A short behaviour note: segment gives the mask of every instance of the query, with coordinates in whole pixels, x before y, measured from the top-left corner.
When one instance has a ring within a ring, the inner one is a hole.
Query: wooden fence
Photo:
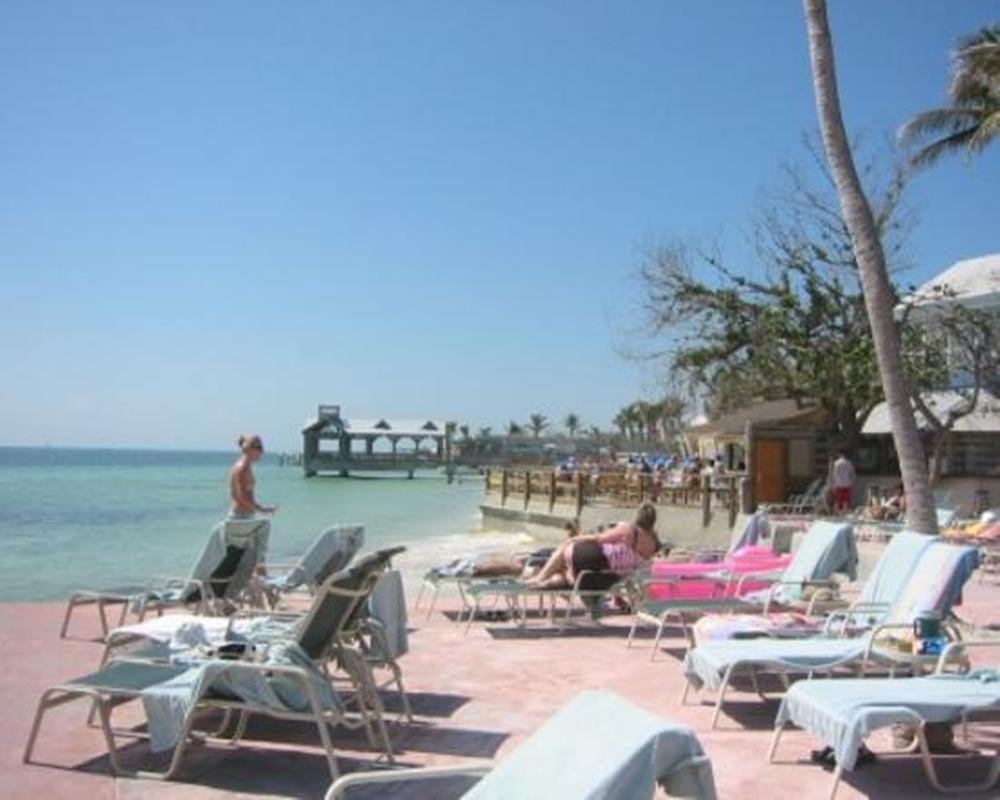
[[[691,508],[702,508],[703,524],[707,525],[714,507],[728,510],[730,527],[734,522],[739,509],[739,476],[717,478],[701,477],[699,485],[689,486],[662,484],[651,474],[627,475],[618,471],[587,475],[581,472],[566,476],[549,469],[488,469],[485,474],[485,489],[487,493],[499,494],[500,507],[517,504],[528,510],[532,501],[546,503],[551,513],[557,505],[569,505],[578,518],[584,506],[636,506],[648,500],[659,506]]]

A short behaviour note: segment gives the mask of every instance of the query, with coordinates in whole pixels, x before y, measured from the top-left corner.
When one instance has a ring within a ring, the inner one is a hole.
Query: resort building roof
[[[936,306],[954,303],[960,303],[969,307],[995,307],[1000,309],[1000,253],[993,254],[959,261],[918,288],[903,303],[919,306]]]
[[[1000,399],[984,389],[980,393],[976,408],[973,412],[957,420],[953,429],[957,433],[1000,433]],[[965,396],[957,391],[947,390],[926,394],[925,401],[939,418],[945,416],[950,409],[965,401]],[[891,434],[891,428],[887,402],[884,402],[875,407],[867,419],[862,430],[863,434]],[[922,429],[930,429],[931,425],[921,412],[915,409],[915,414],[918,426]]]
[[[707,422],[689,427],[685,433],[700,435],[724,435],[743,436],[747,423],[774,425],[793,425],[808,424],[820,420],[826,413],[814,402],[790,399],[764,401],[739,409]]]

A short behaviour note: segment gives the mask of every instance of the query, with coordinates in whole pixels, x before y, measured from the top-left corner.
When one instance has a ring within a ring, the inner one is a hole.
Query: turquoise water
[[[234,454],[217,453],[0,447],[0,601],[62,599],[75,588],[143,582],[155,575],[178,576],[185,575],[201,549],[211,526],[225,515],[228,507],[226,476]],[[478,504],[482,496],[482,481],[471,477],[451,485],[432,472],[408,481],[404,478],[305,479],[299,467],[281,466],[267,457],[255,467],[258,502],[281,506],[273,518],[270,558],[278,561],[298,554],[321,529],[334,524],[364,524],[367,549],[403,542],[418,551],[422,541],[430,551],[436,542],[462,540],[480,527]]]

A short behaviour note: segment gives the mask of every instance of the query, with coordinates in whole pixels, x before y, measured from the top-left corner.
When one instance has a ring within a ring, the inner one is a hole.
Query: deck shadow
[[[506,733],[434,726],[409,726],[403,725],[393,730],[392,738],[394,746],[407,752],[416,752],[458,756],[480,759],[492,759],[510,735]]]
[[[607,625],[571,626],[565,628],[553,627],[497,627],[483,626],[487,633],[496,640],[521,640],[567,638],[583,638],[628,639],[628,629],[621,626]]]
[[[456,711],[471,701],[471,697],[443,693],[429,692],[406,692],[414,716],[441,718],[447,718],[453,716]],[[385,711],[389,714],[397,715],[403,713],[403,706],[399,693],[391,690],[382,690],[381,695]]]

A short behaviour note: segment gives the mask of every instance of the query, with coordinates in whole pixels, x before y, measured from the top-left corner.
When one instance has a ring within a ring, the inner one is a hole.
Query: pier
[[[345,477],[357,472],[400,472],[412,479],[416,470],[444,468],[450,481],[453,475],[452,450],[452,437],[455,423],[432,420],[348,419],[341,415],[340,407],[335,405],[319,405],[317,417],[303,428],[303,444],[302,465],[306,478],[325,473]]]

